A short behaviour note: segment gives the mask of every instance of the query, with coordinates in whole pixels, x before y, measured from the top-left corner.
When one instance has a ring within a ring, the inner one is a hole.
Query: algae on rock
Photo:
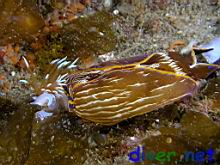
[[[1,22],[0,27],[0,38],[1,36],[0,44],[4,44],[8,42],[16,42],[29,41],[35,38],[32,36],[37,33],[44,25],[44,21],[37,9],[33,2],[26,0],[26,1],[6,0],[8,1],[0,0],[0,10],[1,8],[0,19]]]

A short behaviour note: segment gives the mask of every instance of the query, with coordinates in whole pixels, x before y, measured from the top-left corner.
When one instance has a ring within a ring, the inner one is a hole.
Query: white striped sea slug
[[[168,54],[162,53],[156,53],[149,56],[145,55],[117,61],[112,61],[103,63],[98,66],[94,66],[87,69],[80,69],[69,72],[68,76],[61,76],[63,79],[57,87],[60,90],[49,91],[45,89],[43,94],[36,98],[33,104],[47,103],[48,108],[49,107],[54,110],[56,97],[65,96],[67,100],[68,97],[68,110],[85,119],[105,125],[113,125],[129,118],[147,113],[178,101],[187,96],[193,96],[199,89],[201,80],[207,78],[212,73],[219,69],[218,65],[202,63],[198,63],[195,55],[195,51],[202,51],[202,49],[195,49],[183,56],[171,49]],[[64,59],[60,63],[58,59],[58,65],[67,64]]]

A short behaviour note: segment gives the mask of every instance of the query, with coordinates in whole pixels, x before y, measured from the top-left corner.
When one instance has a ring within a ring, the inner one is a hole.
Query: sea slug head
[[[31,104],[36,105],[38,105],[44,107],[48,107],[48,109],[53,110],[55,110],[57,107],[56,97],[55,94],[50,93],[46,92],[43,92],[42,94],[36,97],[33,97],[34,101],[32,102],[31,103]]]
[[[66,81],[67,83],[69,73],[68,73],[70,69],[76,68],[75,62],[76,64],[77,60],[73,62],[67,61],[65,56],[65,58],[61,59],[57,59],[52,61],[49,73],[47,73],[45,77],[39,81],[36,76],[32,73],[32,76],[29,81],[25,80],[20,80],[21,82],[26,83],[30,85],[34,92],[33,102],[31,102],[31,104],[36,105],[43,107],[43,110],[49,111],[53,111],[57,110],[60,111],[67,110],[68,108],[68,98],[66,94],[64,86],[66,86]],[[29,68],[29,64],[25,58],[23,58],[27,68]]]
[[[64,111],[68,110],[68,100],[65,94],[51,93],[49,93],[45,91],[41,95],[33,97],[34,101],[32,102],[31,103],[31,104],[36,105],[38,105],[44,108],[44,110],[49,112],[51,111],[55,112],[60,111]]]

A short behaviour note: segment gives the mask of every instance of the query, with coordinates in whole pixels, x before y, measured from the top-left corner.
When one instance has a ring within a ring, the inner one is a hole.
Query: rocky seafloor
[[[98,124],[92,123],[78,117],[71,113],[63,112],[51,114],[42,112],[41,108],[30,104],[34,91],[27,85],[18,82],[22,79],[30,80],[33,73],[39,74],[38,81],[42,79],[41,74],[47,67],[47,62],[55,58],[68,56],[72,61],[70,56],[74,53],[74,58],[84,55],[87,57],[82,60],[95,62],[125,58],[146,53],[161,52],[166,52],[170,44],[176,40],[184,40],[189,42],[195,40],[202,45],[219,36],[220,2],[216,0],[203,1],[199,0],[192,1],[182,0],[171,1],[167,0],[151,1],[119,1],[109,5],[102,1],[84,1],[75,6],[69,4],[72,8],[65,9],[66,2],[60,1],[50,4],[43,1],[39,4],[34,1],[24,1],[20,4],[13,0],[5,2],[0,0],[0,7],[3,11],[0,17],[1,22],[0,29],[1,48],[0,55],[0,164],[4,165],[21,164],[33,165],[37,164],[68,165],[121,165],[134,164],[129,158],[129,153],[138,149],[144,149],[145,153],[161,153],[159,160],[154,159],[155,155],[147,157],[142,162],[142,155],[136,164],[150,164],[154,165],[161,164],[216,164],[220,164],[220,78],[214,78],[209,80],[204,88],[193,98],[167,106],[156,111],[132,118],[113,126],[102,126]],[[104,29],[108,35],[99,40],[93,35],[94,27]],[[22,56],[26,56],[32,67],[32,73],[26,70],[20,60]],[[179,161],[187,151],[191,151],[193,156],[191,162],[183,162]],[[80,19],[74,23],[70,23],[76,14],[80,16],[90,15],[91,13],[96,15],[90,19]],[[198,161],[200,156],[205,156],[209,160],[210,148],[213,152],[213,161]],[[174,151],[177,155],[170,160],[162,154]],[[90,54],[99,56],[95,60],[90,58]],[[60,16],[62,12],[67,14],[67,19]],[[44,29],[36,35],[40,28]],[[111,30],[107,25],[112,24]],[[106,16],[106,12],[112,16]],[[16,8],[21,6],[22,9]]]

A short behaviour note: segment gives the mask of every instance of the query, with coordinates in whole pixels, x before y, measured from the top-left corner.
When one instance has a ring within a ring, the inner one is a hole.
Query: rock
[[[24,164],[25,160],[26,160],[28,155],[31,138],[32,120],[34,113],[35,110],[29,106],[24,104],[19,105],[15,104],[8,100],[0,98],[0,164]]]
[[[217,163],[219,160],[219,150],[220,142],[219,138],[220,134],[220,126],[214,123],[211,119],[205,115],[201,113],[189,111],[183,115],[183,117],[181,120],[181,127],[176,128],[164,127],[160,129],[160,134],[156,136],[151,136],[143,141],[143,145],[145,152],[145,154],[151,152],[156,153],[161,152],[165,152],[166,155],[169,152],[175,152],[176,156],[174,156],[169,161],[168,157],[164,157],[164,159],[156,160],[145,160],[145,163],[151,164],[152,163],[164,162],[164,164],[170,164],[168,165],[176,164],[180,159],[183,154],[188,151],[195,153],[199,151],[208,151],[209,149],[213,149],[215,153],[214,157]],[[192,164],[199,164],[195,160]]]
[[[42,120],[38,120],[40,119],[35,118],[33,123],[32,138],[30,149],[29,157],[26,163],[28,165],[37,165],[40,161],[42,165],[43,164],[69,164],[80,165],[84,162],[87,157],[85,152],[88,147],[88,140],[86,137],[86,133],[82,130],[84,130],[82,126],[75,118],[67,114],[59,114],[57,115],[50,116]]]
[[[220,83],[220,77],[213,79],[208,82],[210,83],[208,83],[206,88],[203,93],[207,98],[207,100],[209,104],[209,109],[212,111],[216,112],[220,112],[220,101],[219,103],[220,95],[220,87],[219,89]]]

